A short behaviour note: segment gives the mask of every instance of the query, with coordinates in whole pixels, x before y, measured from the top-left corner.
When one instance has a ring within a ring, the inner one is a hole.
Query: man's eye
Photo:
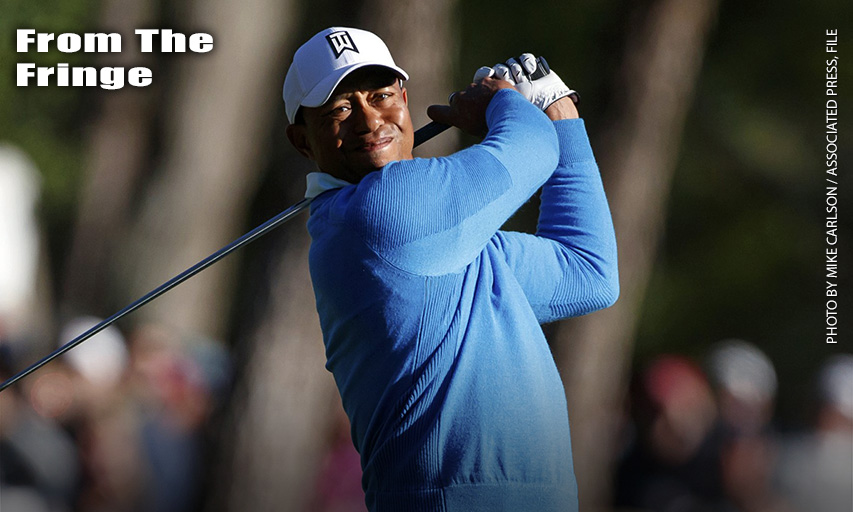
[[[336,117],[344,115],[351,109],[348,105],[340,105],[330,110],[323,115],[325,116],[332,117]]]

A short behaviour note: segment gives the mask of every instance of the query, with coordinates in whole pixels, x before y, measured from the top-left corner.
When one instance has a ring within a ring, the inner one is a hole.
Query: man
[[[429,108],[432,119],[485,137],[481,143],[444,158],[413,159],[413,130],[402,81],[408,78],[378,36],[358,29],[334,27],[318,33],[297,51],[283,86],[290,142],[304,155],[316,162],[320,172],[309,174],[307,197],[314,197],[308,227],[311,236],[310,267],[325,344],[328,369],[333,373],[352,427],[352,438],[361,456],[366,503],[371,511],[564,511],[577,509],[577,489],[572,464],[567,406],[560,377],[539,324],[612,305],[618,293],[614,234],[606,200],[583,124],[562,81],[527,54],[509,67],[481,68],[477,82],[452,96],[450,106]],[[543,185],[539,228],[536,235],[499,231],[502,224]],[[544,74],[542,86],[532,79]]]

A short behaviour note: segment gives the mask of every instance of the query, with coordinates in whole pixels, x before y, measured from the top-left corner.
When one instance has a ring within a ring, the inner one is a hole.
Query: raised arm
[[[582,315],[611,305],[619,294],[616,243],[610,212],[596,163],[581,119],[557,120],[555,125],[560,143],[560,160],[556,170],[543,186],[538,229],[535,235],[511,232],[499,232],[492,242],[505,254],[506,260],[522,287],[540,322],[544,323],[566,317]]]
[[[456,96],[448,109],[429,110],[434,119],[452,123],[470,132],[487,131],[485,139],[481,143],[447,157],[401,161],[387,165],[382,171],[366,176],[353,193],[349,208],[363,208],[362,215],[347,215],[351,219],[365,219],[354,226],[373,250],[392,264],[405,271],[426,275],[437,275],[458,271],[475,258],[503,224],[550,176],[557,164],[558,146],[554,128],[545,115],[515,91],[496,84],[503,81],[490,79],[474,84]]]
[[[514,82],[519,81],[529,100],[541,107],[554,123],[560,146],[559,165],[542,188],[539,223],[536,235],[500,232],[492,242],[502,251],[541,323],[583,314],[612,305],[619,294],[616,242],[610,212],[599,173],[583,122],[579,117],[571,90],[549,69],[543,59],[536,60],[529,53],[494,68],[496,74]],[[537,70],[532,62],[540,62],[548,71],[539,81],[527,79]]]

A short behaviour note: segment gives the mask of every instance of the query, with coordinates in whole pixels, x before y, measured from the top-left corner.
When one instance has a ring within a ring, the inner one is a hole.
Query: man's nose
[[[355,131],[360,134],[371,133],[382,123],[381,115],[378,110],[369,105],[360,105],[354,109],[353,115],[354,127]]]

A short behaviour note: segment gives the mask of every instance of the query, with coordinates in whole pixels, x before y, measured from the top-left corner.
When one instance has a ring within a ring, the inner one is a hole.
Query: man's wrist
[[[545,110],[546,115],[553,121],[569,119],[576,119],[580,117],[576,107],[570,96],[566,96],[553,103],[547,108]]]
[[[519,94],[513,87],[509,87],[507,88],[503,88],[495,92],[486,110],[485,114],[487,125],[491,126],[493,117],[495,114],[503,109],[504,102],[512,100],[505,98],[495,101],[498,96],[504,96],[508,95]]]

